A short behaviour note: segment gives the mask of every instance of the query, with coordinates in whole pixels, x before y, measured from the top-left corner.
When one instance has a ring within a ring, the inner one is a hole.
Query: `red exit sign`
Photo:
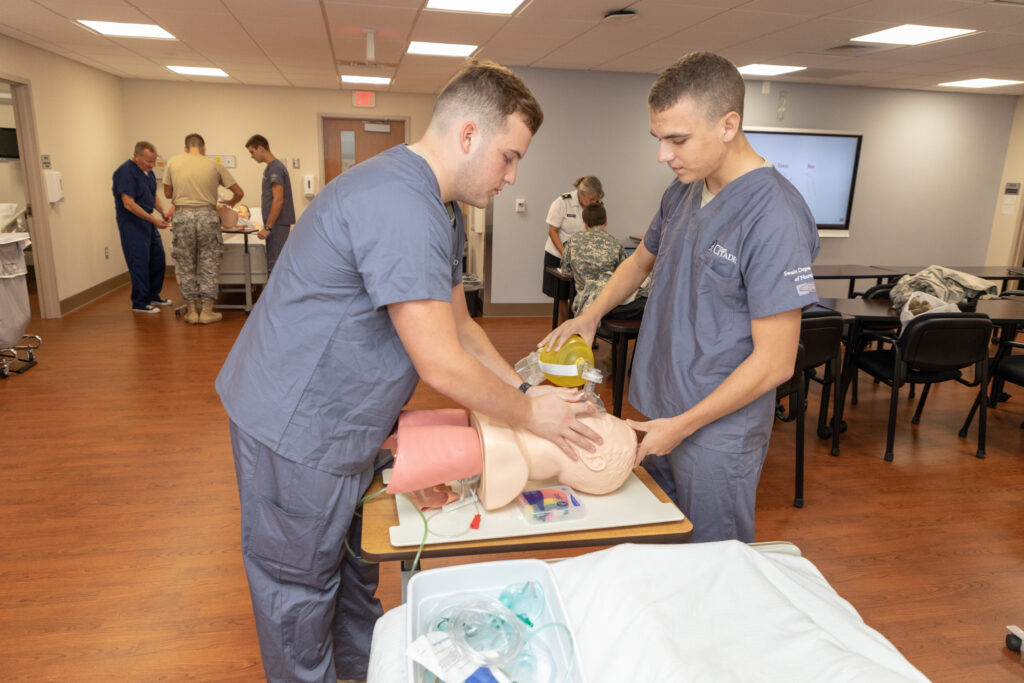
[[[375,107],[375,91],[363,91],[355,90],[353,93],[353,107],[365,107],[370,108]]]

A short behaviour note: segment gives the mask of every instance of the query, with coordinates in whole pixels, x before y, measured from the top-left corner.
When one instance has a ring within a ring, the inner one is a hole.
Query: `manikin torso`
[[[578,461],[570,460],[553,442],[479,413],[473,413],[469,419],[462,410],[404,412],[399,421],[395,464],[388,489],[391,493],[415,491],[477,474],[482,475],[478,494],[485,509],[492,510],[511,502],[525,487],[528,481],[539,482],[554,479],[583,493],[604,494],[618,489],[625,481],[634,466],[637,441],[635,433],[624,421],[606,413],[583,416],[582,421],[601,435],[603,442],[593,454],[581,449]]]

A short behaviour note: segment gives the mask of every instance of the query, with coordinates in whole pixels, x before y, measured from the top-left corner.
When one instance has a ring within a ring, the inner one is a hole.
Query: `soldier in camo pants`
[[[219,188],[224,187],[231,191],[232,198],[221,203],[233,208],[242,198],[244,193],[227,170],[218,162],[206,157],[205,141],[198,133],[192,133],[185,137],[185,153],[174,156],[166,164],[163,181],[165,196],[173,201],[176,211],[172,219],[173,237],[172,250],[179,287],[186,303],[185,322],[192,324],[206,324],[220,321],[223,315],[213,309],[217,297],[222,246],[221,223],[217,210]]]
[[[175,213],[172,220],[173,235],[172,250],[178,283],[182,296],[186,301],[217,299],[223,238],[219,216],[213,208],[180,207]]]

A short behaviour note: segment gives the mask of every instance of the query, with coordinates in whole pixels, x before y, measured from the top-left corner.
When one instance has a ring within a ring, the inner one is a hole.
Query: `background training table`
[[[249,313],[253,306],[253,284],[264,284],[267,280],[265,246],[260,242],[258,251],[262,253],[262,257],[254,268],[253,257],[256,250],[250,249],[249,235],[257,233],[257,228],[246,230],[222,230],[224,248],[219,283],[230,285],[242,285],[237,287],[222,287],[222,293],[237,292],[244,292],[244,304],[217,303],[215,308],[224,309],[239,309]],[[240,265],[241,273],[238,272]],[[257,246],[254,242],[253,247]]]
[[[815,280],[848,279],[849,283],[847,297],[852,298],[856,297],[855,284],[856,279],[874,279],[877,284],[881,284],[883,280],[892,276],[892,272],[874,266],[854,265],[812,265],[812,272]]]

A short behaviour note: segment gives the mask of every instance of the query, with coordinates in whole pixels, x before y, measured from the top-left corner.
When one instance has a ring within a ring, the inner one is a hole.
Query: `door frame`
[[[369,120],[384,121],[404,121],[405,144],[410,144],[411,116],[397,115],[362,116],[351,113],[339,113],[317,112],[316,134],[318,157],[318,183],[317,193],[325,184],[325,143],[323,131],[323,124],[325,119],[339,119],[355,121],[365,121]]]
[[[30,79],[0,71],[0,79],[8,83],[11,88],[15,125],[17,130],[28,205],[32,208],[28,221],[32,243],[36,285],[41,318],[61,318],[61,312],[58,292],[52,235],[49,219],[50,208],[44,190],[41,159],[37,140],[36,123]]]

